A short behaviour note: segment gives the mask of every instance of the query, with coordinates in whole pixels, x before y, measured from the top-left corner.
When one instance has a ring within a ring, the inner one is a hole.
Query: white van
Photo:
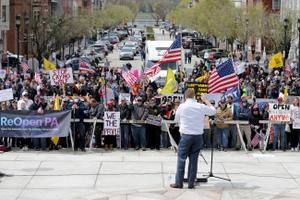
[[[152,63],[153,64],[160,60],[169,48],[173,42],[174,41],[146,41],[145,52],[146,56],[145,59],[146,63],[145,70],[150,67]],[[160,65],[161,70],[158,74],[151,78],[151,81],[155,81],[158,85],[164,85],[167,74],[167,69],[170,68],[173,70],[174,74],[178,71],[179,62],[174,62],[172,63],[167,63]]]

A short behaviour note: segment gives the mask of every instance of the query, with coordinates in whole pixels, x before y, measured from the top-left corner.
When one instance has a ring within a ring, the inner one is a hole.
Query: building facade
[[[32,19],[37,18],[47,18],[53,16],[62,17],[60,16],[72,17],[84,12],[92,13],[93,9],[93,0],[0,0],[0,14],[1,18],[0,25],[0,51],[5,53],[8,51],[15,54],[17,53],[17,40],[16,17],[18,15],[20,15],[21,19],[20,29],[19,33],[20,55],[30,54],[32,53],[31,48],[32,42],[31,44],[32,38],[31,29],[33,25],[32,23]],[[25,22],[25,16],[29,16],[29,23],[26,27]],[[29,48],[27,48],[27,31],[28,35]],[[5,6],[5,9],[2,7]]]

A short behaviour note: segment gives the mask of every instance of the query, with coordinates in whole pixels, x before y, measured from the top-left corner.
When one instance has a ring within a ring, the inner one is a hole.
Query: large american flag
[[[213,70],[208,82],[208,93],[220,93],[225,91],[230,88],[237,87],[239,84],[239,80],[235,73],[232,61],[233,60],[229,59],[228,60],[224,62],[219,65]]]
[[[161,69],[159,65],[162,64],[166,63],[170,63],[175,62],[181,60],[182,49],[181,48],[182,44],[181,43],[181,37],[177,37],[175,41],[173,42],[169,48],[165,53],[163,57],[151,67],[143,72],[148,77],[152,77],[159,73]]]
[[[121,73],[122,76],[126,83],[128,87],[132,87],[138,80],[137,79],[134,75],[134,74],[130,72],[131,71],[126,68],[128,67],[123,67]]]
[[[30,68],[26,62],[24,61],[23,63],[22,61],[20,65],[23,70],[24,73],[26,73]]]

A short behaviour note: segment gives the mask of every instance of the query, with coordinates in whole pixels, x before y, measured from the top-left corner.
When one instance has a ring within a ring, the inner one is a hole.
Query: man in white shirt
[[[190,189],[194,188],[194,184],[196,179],[198,163],[198,158],[199,154],[202,144],[202,137],[204,126],[204,120],[205,116],[210,116],[215,115],[216,111],[213,105],[209,101],[209,100],[202,95],[201,99],[204,104],[198,103],[195,99],[195,94],[192,89],[188,89],[185,93],[186,102],[178,107],[175,117],[175,121],[179,123],[180,131],[181,135],[181,139],[178,146],[178,154],[177,167],[176,178],[175,183],[170,185],[170,187],[175,188],[183,188],[183,182],[184,176],[185,164],[187,157],[189,157],[188,178],[188,188]]]
[[[29,110],[30,106],[34,103],[33,102],[32,100],[28,98],[28,93],[27,91],[23,91],[22,96],[18,102],[17,105],[17,109],[20,110]]]

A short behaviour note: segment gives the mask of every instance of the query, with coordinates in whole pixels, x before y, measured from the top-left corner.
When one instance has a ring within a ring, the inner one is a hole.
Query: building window
[[[280,0],[272,0],[272,10],[280,10],[280,2],[281,4]]]

